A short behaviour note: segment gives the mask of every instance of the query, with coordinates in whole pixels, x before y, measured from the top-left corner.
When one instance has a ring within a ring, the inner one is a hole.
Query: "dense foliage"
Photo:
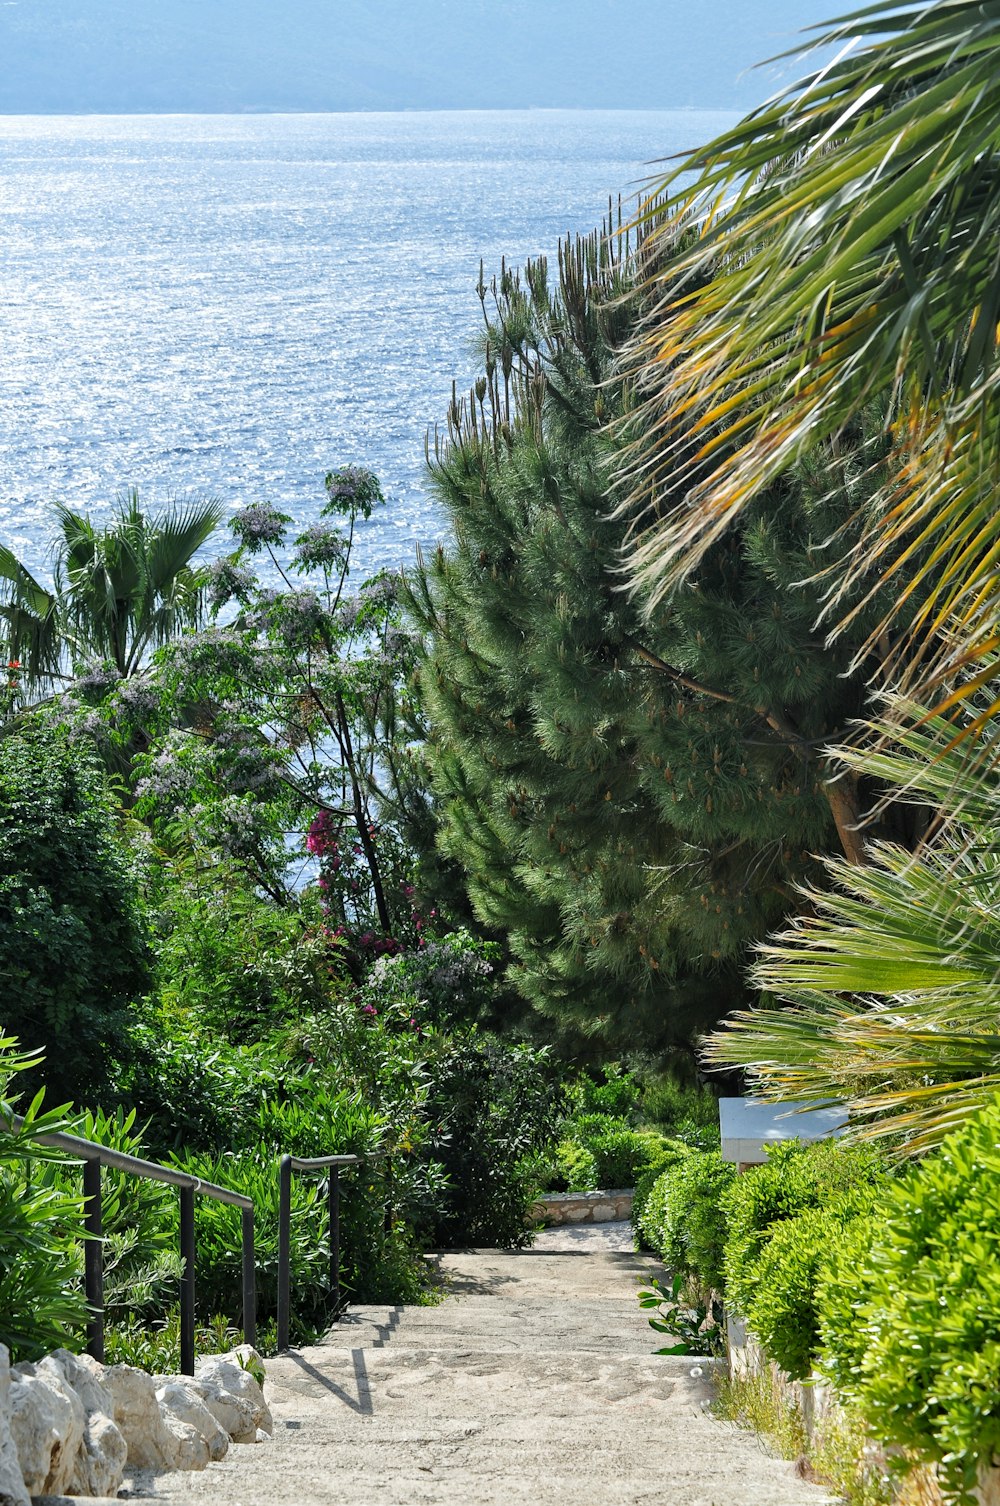
[[[144,923],[135,862],[118,838],[114,805],[98,767],[80,745],[38,719],[4,737],[0,762],[0,979],[3,993],[2,1026],[31,1050],[47,1050],[46,1082],[57,1100],[91,1094],[107,1086],[116,1056],[128,1055],[128,1008],[145,994],[151,982],[151,955]]]
[[[0,1235],[0,1339],[17,1359],[33,1360],[49,1349],[75,1342],[85,1320],[86,1310],[79,1284],[70,1278],[81,1266],[82,1203],[79,1193],[68,1192],[38,1174],[52,1155],[37,1145],[34,1135],[67,1128],[65,1116],[60,1110],[42,1112],[38,1098],[25,1106],[11,1089],[17,1079],[37,1065],[37,1059],[16,1051],[14,1039],[0,1034]],[[16,1107],[21,1113],[24,1125],[14,1129],[9,1116]]]
[[[406,602],[420,633],[417,687],[428,723],[427,774],[436,804],[438,846],[464,873],[476,918],[505,936],[512,955],[509,978],[536,1009],[611,1041],[681,1043],[744,993],[744,949],[795,908],[794,883],[815,871],[813,853],[840,849],[857,858],[860,787],[849,775],[832,784],[822,747],[863,710],[870,664],[855,661],[877,606],[864,604],[851,630],[831,649],[815,632],[816,599],[792,586],[817,567],[819,542],[850,522],[878,465],[877,415],[862,419],[833,456],[801,465],[765,496],[704,559],[683,590],[658,607],[622,591],[621,560],[631,524],[613,480],[617,449],[630,432],[628,389],[616,378],[616,351],[644,316],[646,277],[660,262],[609,227],[562,246],[557,275],[542,260],[484,286],[483,371],[467,401],[454,403],[433,460],[434,483],[452,522],[452,537],[410,579]]]

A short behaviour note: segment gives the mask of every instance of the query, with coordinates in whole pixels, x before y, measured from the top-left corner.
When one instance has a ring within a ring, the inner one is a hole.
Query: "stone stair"
[[[714,1361],[653,1355],[656,1340],[634,1298],[656,1271],[657,1263],[624,1251],[559,1248],[555,1230],[527,1252],[476,1252],[436,1257],[449,1295],[436,1307],[358,1307],[348,1312],[319,1345],[269,1360],[267,1396],[276,1422],[273,1439],[260,1445],[237,1447],[201,1475],[131,1479],[128,1498],[134,1502],[213,1503],[217,1506],[322,1506],[341,1501],[360,1506],[546,1506],[553,1502],[599,1506],[820,1506],[829,1499],[763,1450],[758,1440],[716,1420],[708,1410]]]

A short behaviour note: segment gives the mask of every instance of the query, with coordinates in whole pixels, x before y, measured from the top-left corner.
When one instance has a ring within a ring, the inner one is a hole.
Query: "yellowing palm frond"
[[[869,578],[901,582],[885,622],[908,621],[896,651],[896,666],[935,684],[990,644],[1000,612],[1000,514],[994,499],[1000,476],[1000,350],[1000,8],[970,0],[900,5],[883,1],[831,27],[819,40],[838,45],[859,34],[864,43],[691,156],[650,195],[647,214],[658,221],[667,195],[669,215],[652,239],[696,223],[701,231],[668,270],[658,311],[631,351],[642,408],[630,459],[634,507],[646,525],[631,563],[653,603],[673,585],[740,511],[804,453],[835,439],[875,395],[888,396],[896,458],[891,478],[868,505],[861,544],[829,571],[831,603]],[[681,188],[678,176],[694,168],[695,184]]]

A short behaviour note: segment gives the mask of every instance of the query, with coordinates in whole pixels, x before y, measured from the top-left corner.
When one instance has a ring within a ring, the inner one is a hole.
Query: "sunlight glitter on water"
[[[453,378],[462,390],[475,373],[472,349],[481,318],[475,291],[481,256],[488,271],[554,250],[560,233],[593,228],[612,193],[627,191],[648,173],[647,162],[706,140],[732,118],[708,112],[584,112],[557,111],[315,116],[0,117],[0,240],[5,293],[0,311],[0,540],[44,569],[54,499],[101,514],[124,488],[135,485],[152,506],[174,497],[219,496],[231,509],[265,497],[306,524],[322,504],[324,472],[345,463],[367,464],[381,476],[390,506],[366,528],[359,545],[359,570],[405,562],[443,531],[424,465],[424,436],[445,414]]]

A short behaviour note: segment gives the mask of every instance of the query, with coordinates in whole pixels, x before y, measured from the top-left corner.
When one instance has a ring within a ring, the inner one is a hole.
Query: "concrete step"
[[[273,1391],[287,1410],[302,1401],[306,1413],[320,1387],[342,1404],[330,1413],[330,1427],[340,1430],[353,1428],[356,1414],[373,1415],[384,1409],[400,1422],[415,1414],[426,1419],[455,1416],[519,1415],[526,1411],[550,1419],[596,1414],[602,1416],[622,1405],[631,1412],[697,1407],[706,1396],[705,1379],[712,1362],[675,1361],[655,1355],[617,1355],[567,1348],[557,1352],[503,1352],[481,1347],[471,1335],[470,1347],[442,1349],[333,1350],[322,1346],[280,1357],[267,1366]]]
[[[664,1342],[648,1325],[648,1318],[635,1301],[564,1303],[553,1308],[507,1302],[495,1304],[489,1299],[468,1299],[438,1308],[357,1309],[346,1314],[324,1336],[321,1346],[334,1348],[441,1347],[468,1348],[474,1334],[483,1347],[490,1346],[503,1351],[580,1349],[597,1348],[603,1352],[647,1354]]]
[[[719,1423],[708,1408],[718,1361],[654,1355],[662,1337],[652,1331],[634,1296],[659,1268],[656,1263],[623,1251],[545,1250],[448,1254],[435,1261],[451,1292],[438,1307],[369,1306],[348,1312],[320,1344],[267,1361],[267,1396],[274,1418],[274,1436],[263,1444],[233,1448],[224,1460],[197,1476],[134,1477],[129,1484],[133,1506],[397,1506],[830,1506],[824,1492],[798,1479],[789,1463],[770,1458],[756,1438]]]

